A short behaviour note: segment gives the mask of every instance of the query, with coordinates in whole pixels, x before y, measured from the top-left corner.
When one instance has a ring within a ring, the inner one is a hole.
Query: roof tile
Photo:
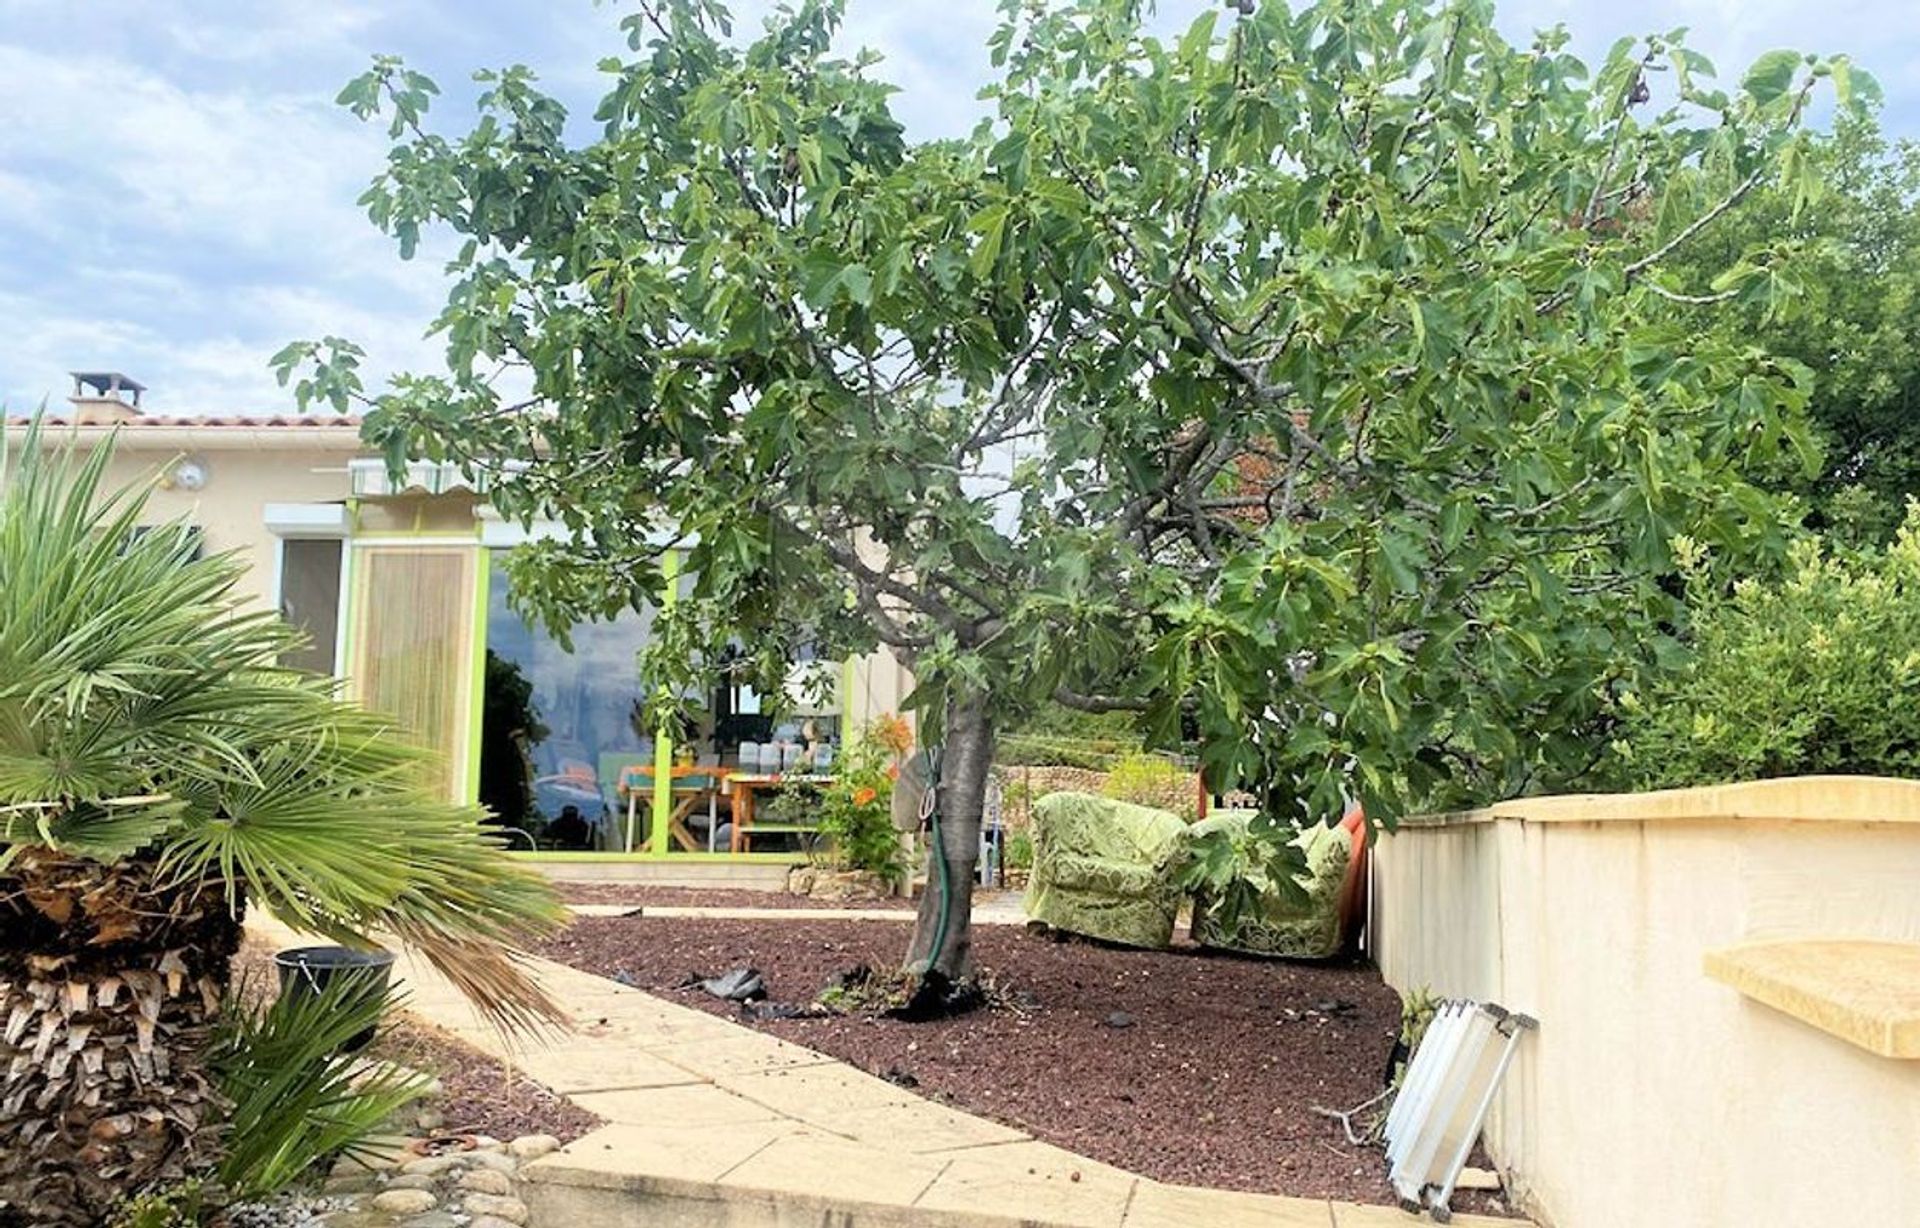
[[[130,430],[193,428],[276,429],[359,428],[362,419],[352,415],[228,415],[166,416],[146,414],[115,424],[83,423],[74,415],[50,414],[41,419],[44,425],[50,427],[95,426],[111,425]],[[8,415],[5,420],[7,427],[29,426],[34,419],[26,415]]]

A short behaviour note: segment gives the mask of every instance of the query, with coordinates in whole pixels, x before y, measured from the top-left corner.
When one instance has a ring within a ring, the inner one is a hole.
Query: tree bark
[[[920,900],[906,971],[926,982],[951,986],[970,972],[971,909],[987,780],[993,754],[993,733],[983,701],[972,699],[950,703],[945,714],[945,743],[940,765],[937,792],[938,839],[928,839],[927,881]]]
[[[151,865],[129,862],[106,866],[27,849],[0,880],[0,1140],[0,1225],[100,1225],[120,1200],[206,1172],[219,1157],[218,1094],[202,1061],[241,934],[238,918],[218,883],[158,881]]]

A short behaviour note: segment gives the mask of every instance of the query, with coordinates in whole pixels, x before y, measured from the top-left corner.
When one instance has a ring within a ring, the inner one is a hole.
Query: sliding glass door
[[[622,780],[653,766],[655,737],[643,724],[638,656],[651,634],[652,611],[626,611],[610,621],[579,623],[570,628],[567,647],[545,629],[522,618],[513,608],[501,552],[493,553],[485,629],[485,683],[480,769],[480,800],[506,824],[528,832],[544,849],[621,851],[643,846],[640,829],[652,804],[649,796],[621,791]]]

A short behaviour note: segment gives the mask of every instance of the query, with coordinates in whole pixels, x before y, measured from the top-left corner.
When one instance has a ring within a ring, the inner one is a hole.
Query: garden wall
[[[1516,800],[1487,810],[1408,821],[1376,849],[1372,941],[1383,975],[1395,988],[1485,999],[1538,1017],[1542,1027],[1524,1042],[1488,1127],[1488,1150],[1527,1210],[1553,1228],[1619,1228],[1848,1222],[1863,1228],[1920,1221],[1920,1056],[1890,1057],[1834,1033],[1903,1018],[1877,1033],[1888,1048],[1911,1052],[1920,1028],[1920,980],[1886,971],[1920,960],[1920,782],[1859,778],[1807,778],[1665,793]],[[1707,955],[1762,943],[1808,944],[1760,949],[1803,956],[1815,985],[1799,987],[1792,1014],[1763,1004],[1706,971]],[[1911,945],[1828,948],[1810,940],[1864,940]]]
[[[1003,818],[1014,829],[1023,829],[1030,824],[1032,802],[1055,792],[1079,792],[1112,797],[1168,811],[1190,821],[1196,817],[1199,784],[1194,770],[1169,759],[1147,754],[1113,757],[1124,765],[1118,771],[1057,765],[1002,763],[994,765],[1003,787]]]

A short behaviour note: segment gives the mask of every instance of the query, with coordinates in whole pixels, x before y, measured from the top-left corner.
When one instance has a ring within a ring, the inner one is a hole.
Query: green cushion
[[[1062,854],[1053,859],[1051,877],[1056,886],[1076,890],[1102,892],[1120,895],[1147,895],[1155,890],[1155,868],[1150,865],[1134,864],[1108,859]]]

